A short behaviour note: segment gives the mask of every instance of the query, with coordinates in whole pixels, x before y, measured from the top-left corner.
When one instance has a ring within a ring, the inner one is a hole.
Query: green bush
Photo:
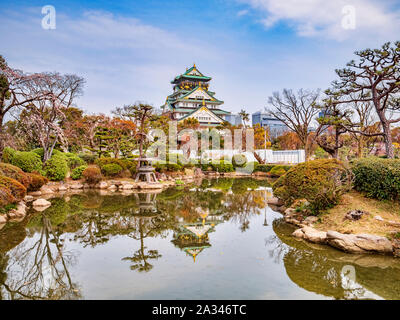
[[[25,172],[33,172],[35,171],[40,172],[42,169],[42,165],[43,167],[42,161],[39,155],[33,152],[26,152],[16,151],[12,159],[11,165],[12,164],[20,168]]]
[[[101,168],[106,165],[111,164],[116,164],[123,168],[124,169],[128,169],[128,167],[130,162],[131,161],[122,159],[107,157],[100,157],[102,158],[98,158],[95,162],[95,164]]]
[[[77,155],[73,153],[64,153],[64,156],[65,154],[67,160],[68,166],[70,169],[74,169],[80,166],[86,165],[86,162],[83,160]]]
[[[86,182],[87,182],[90,184],[95,184],[101,181],[102,179],[101,169],[96,166],[89,166],[83,171],[82,175]]]
[[[330,207],[336,204],[342,194],[351,188],[352,178],[352,174],[350,169],[346,167],[343,163],[335,159],[320,159],[299,164],[290,169],[287,173],[279,178],[273,185],[273,189],[274,195],[283,200],[286,206],[291,206],[296,199],[305,199],[309,201],[311,210],[314,212]]]
[[[71,173],[71,177],[73,180],[77,180],[81,179],[83,171],[89,166],[86,165],[82,165],[80,166],[75,168]]]
[[[13,179],[18,181],[19,182],[26,188],[28,187],[31,182],[31,180],[30,176],[19,168],[8,163],[0,163],[0,175],[2,175]]]
[[[12,163],[14,157],[17,151],[11,148],[7,147],[5,147],[3,151],[3,155],[2,158],[3,162],[8,163]]]
[[[272,164],[258,164],[255,170],[256,171],[264,172],[267,173],[271,171],[271,169],[276,165]]]
[[[113,163],[109,164],[107,164],[101,167],[101,172],[106,176],[110,177],[114,177],[120,174],[123,170],[123,169],[120,165]]]
[[[86,153],[79,153],[78,156],[80,158],[86,163],[89,164],[94,164],[97,158],[98,158],[96,154]]]
[[[284,165],[275,165],[269,172],[271,176],[275,177],[279,177],[285,174],[292,166]]]
[[[219,172],[233,172],[234,170],[234,168],[231,162],[222,160],[217,162],[215,161],[211,162],[210,164],[213,170]]]
[[[400,200],[400,160],[394,159],[387,159],[375,157],[366,158],[355,160],[352,164],[352,170],[355,176],[354,185],[355,189],[366,194],[366,196],[381,200],[385,199],[396,200]]]
[[[175,163],[168,163],[165,161],[161,160],[157,160],[152,164],[157,172],[176,171],[180,171],[183,169],[182,165]]]
[[[246,165],[247,161],[247,159],[245,155],[241,154],[237,154],[232,157],[232,163],[235,168],[238,167],[244,167]]]
[[[64,180],[68,172],[68,166],[67,162],[66,157],[58,154],[59,155],[54,155],[46,162],[44,167],[45,175],[52,181],[60,181]]]

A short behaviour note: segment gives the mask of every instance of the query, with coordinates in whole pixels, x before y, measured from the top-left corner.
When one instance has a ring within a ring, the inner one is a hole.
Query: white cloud
[[[244,10],[240,10],[237,14],[238,17],[244,16],[248,14],[249,12],[249,10],[245,9]]]
[[[332,39],[341,40],[347,39],[353,37],[374,37],[378,36],[393,37],[397,36],[400,30],[400,11],[393,8],[394,1],[356,0],[336,0],[332,1],[320,0],[240,0],[240,2],[248,3],[253,8],[261,12],[264,16],[261,22],[268,28],[275,26],[278,22],[285,22],[293,28],[301,36],[319,36],[328,37]],[[356,26],[355,30],[343,28],[342,21],[345,15],[342,10],[347,6],[351,6],[355,8]]]
[[[182,72],[195,61],[217,59],[215,50],[212,45],[203,43],[199,40],[193,39],[188,42],[174,33],[143,22],[134,18],[126,18],[105,12],[93,11],[85,12],[79,16],[67,16],[61,12],[57,12],[56,30],[42,30],[41,25],[41,17],[40,8],[30,8],[15,12],[9,11],[2,15],[2,25],[9,31],[0,33],[0,41],[3,45],[1,52],[8,60],[10,65],[28,72],[51,71],[57,70],[62,73],[75,73],[86,78],[84,95],[79,101],[79,106],[90,112],[110,112],[114,107],[140,100],[152,103],[157,107],[165,101],[165,97],[171,89],[169,82],[173,77]]]

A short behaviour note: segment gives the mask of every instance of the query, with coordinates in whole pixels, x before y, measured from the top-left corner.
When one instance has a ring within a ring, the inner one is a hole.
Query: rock
[[[276,197],[271,197],[273,198],[268,198],[267,201],[268,204],[278,206],[278,207],[283,205],[282,199],[281,201],[280,199]]]
[[[131,184],[127,183],[129,184],[124,184],[120,186],[120,189],[125,190],[130,190],[134,188],[134,186],[135,185]]]
[[[386,224],[391,225],[389,226],[400,227],[400,223],[395,221],[389,220],[391,221],[386,221]]]
[[[35,198],[31,195],[26,195],[24,199],[25,202],[32,202],[34,199]]]
[[[30,192],[29,195],[34,196],[41,196],[42,194],[42,192],[40,191],[33,191],[35,192]]]
[[[203,171],[199,168],[195,168],[194,171],[194,175],[197,177],[203,177],[204,175]]]
[[[72,189],[83,189],[83,187],[84,187],[82,183],[73,183],[75,184],[71,184],[70,187]]]
[[[307,225],[311,225],[317,222],[318,222],[319,218],[315,216],[309,216],[302,222]]]
[[[26,215],[26,206],[24,202],[20,202],[17,206],[17,208],[15,209],[10,210],[7,214],[9,218],[9,220],[17,220],[21,221]]]
[[[40,190],[41,194],[42,195],[47,194],[51,194],[55,192],[50,188],[46,186],[42,186]]]
[[[373,217],[375,218],[374,219],[378,220],[379,221],[384,221],[384,220],[381,216],[377,215]]]
[[[61,185],[58,189],[58,191],[63,192],[68,190],[68,189],[65,185]]]
[[[359,253],[375,252],[386,253],[392,252],[393,248],[391,242],[387,238],[379,236],[366,234],[342,234],[338,232],[334,231],[327,231],[327,242],[332,246],[342,250],[346,252]]]
[[[254,172],[251,174],[257,177],[258,176],[268,176],[268,173],[267,172],[257,171],[255,172]]]
[[[107,189],[108,187],[108,183],[104,181],[101,181],[98,186],[100,190],[101,189]]]
[[[137,184],[140,189],[159,189],[163,188],[163,184],[159,183],[156,183],[152,182],[154,183],[145,182],[141,182]]]
[[[400,257],[400,240],[398,239],[394,239],[392,242],[393,251],[393,255],[396,257]]]
[[[33,206],[36,207],[46,207],[51,206],[51,203],[50,202],[46,200],[41,198],[42,199],[38,199],[33,202]]]
[[[114,185],[110,185],[108,188],[108,190],[113,191],[115,191],[117,188],[117,186],[113,184]]]
[[[353,221],[356,221],[360,219],[363,215],[367,215],[370,213],[360,210],[351,210],[345,215],[345,219]]]
[[[8,219],[7,215],[0,215],[0,224],[5,224],[8,220]]]
[[[184,170],[185,176],[194,176],[194,170],[192,169],[185,168]]]
[[[293,236],[307,240],[314,243],[325,243],[327,238],[327,233],[323,231],[320,231],[308,226],[304,226],[303,228],[299,229],[296,230],[293,234]]]

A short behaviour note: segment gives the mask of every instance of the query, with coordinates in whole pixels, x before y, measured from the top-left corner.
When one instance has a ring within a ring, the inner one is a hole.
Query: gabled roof
[[[225,121],[221,118],[211,110],[209,109],[205,106],[201,106],[196,109],[183,117],[178,120],[179,121],[181,121],[190,117],[194,117],[192,116],[197,112],[201,110],[205,110],[207,111],[216,117],[219,121],[223,122]]]
[[[211,77],[204,76],[197,68],[195,64],[190,68],[186,70],[186,72],[182,74],[175,77],[174,80],[171,81],[171,83],[175,83],[177,81],[182,78],[198,80],[201,80],[208,81],[212,79]]]
[[[187,70],[186,71],[184,74],[185,75],[192,75],[196,73],[197,73],[201,76],[204,76],[197,68],[195,64],[192,67]]]

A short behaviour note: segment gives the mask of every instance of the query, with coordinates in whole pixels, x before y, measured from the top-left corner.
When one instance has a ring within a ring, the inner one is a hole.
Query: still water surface
[[[400,299],[400,263],[392,257],[366,255],[349,255],[327,247],[296,240],[291,235],[294,229],[282,221],[282,216],[266,205],[266,199],[272,196],[268,181],[243,178],[204,180],[187,187],[172,188],[157,194],[138,194],[134,193],[114,194],[95,192],[68,194],[51,199],[52,206],[42,212],[34,212],[21,223],[8,225],[0,231],[0,299],[335,299],[371,298],[376,299]]]

